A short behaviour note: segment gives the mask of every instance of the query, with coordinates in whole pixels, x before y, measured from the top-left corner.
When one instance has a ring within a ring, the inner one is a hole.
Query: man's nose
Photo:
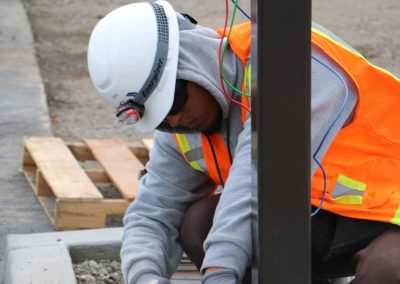
[[[166,117],[168,118],[166,118],[168,122],[171,127],[175,127],[179,126],[181,115],[181,113],[177,113],[177,114],[169,116]]]

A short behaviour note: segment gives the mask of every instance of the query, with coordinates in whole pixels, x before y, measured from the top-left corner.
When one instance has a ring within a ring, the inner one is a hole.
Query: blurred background
[[[127,127],[121,128],[114,118],[113,111],[109,105],[98,96],[88,77],[86,62],[86,50],[90,33],[96,23],[106,14],[117,7],[134,2],[126,0],[23,0],[32,26],[38,60],[45,87],[52,125],[53,134],[67,140],[80,139],[84,137],[103,137],[118,136],[130,140],[139,140],[144,137],[150,137],[151,133],[143,135],[135,132],[132,128]],[[375,64],[385,68],[400,76],[400,34],[399,21],[400,1],[396,0],[313,0],[313,20],[324,26],[343,39],[362,53]],[[178,0],[171,1],[176,10],[190,14],[202,25],[214,28],[224,26],[225,1],[205,0],[201,1],[197,0],[186,1]],[[242,8],[250,13],[250,1],[238,1]],[[238,10],[237,15],[237,22],[241,22],[246,20]],[[233,4],[229,1],[231,9]]]

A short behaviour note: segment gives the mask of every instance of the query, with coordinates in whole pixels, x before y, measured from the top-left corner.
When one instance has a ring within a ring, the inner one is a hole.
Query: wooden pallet
[[[148,159],[148,147],[129,145],[118,139],[108,139],[102,140],[86,139],[82,142],[65,142],[59,138],[50,137],[24,137],[23,171],[37,197],[56,229],[73,229],[106,227],[109,220],[121,218],[131,201],[135,199],[138,180],[138,173],[144,168],[144,164]]]

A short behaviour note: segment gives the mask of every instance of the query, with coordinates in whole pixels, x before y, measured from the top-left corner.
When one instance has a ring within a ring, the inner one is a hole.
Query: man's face
[[[188,99],[180,111],[176,114],[167,116],[166,120],[167,120],[171,127],[175,127],[179,126],[191,129],[196,129],[206,133],[213,133],[219,130],[221,122],[222,111],[220,106],[211,94],[205,89],[193,82],[187,82],[187,87]]]

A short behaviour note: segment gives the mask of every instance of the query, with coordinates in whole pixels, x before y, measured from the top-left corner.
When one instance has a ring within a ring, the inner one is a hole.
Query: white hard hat
[[[155,2],[135,3],[118,8],[111,12],[98,22],[91,35],[88,47],[88,69],[93,83],[102,96],[109,100],[117,110],[117,114],[122,122],[129,124],[134,123],[136,128],[142,132],[147,132],[157,127],[167,115],[173,103],[176,78],[179,47],[179,31],[176,13],[170,4],[164,0]]]

